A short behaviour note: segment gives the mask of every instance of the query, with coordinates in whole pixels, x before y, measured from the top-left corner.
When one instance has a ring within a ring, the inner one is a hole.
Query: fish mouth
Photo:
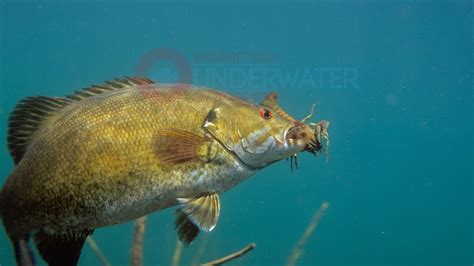
[[[282,138],[281,138],[277,135],[272,135],[272,136],[275,141],[277,145],[277,146],[281,147],[284,146],[288,146],[287,136],[289,131],[290,131],[292,127],[289,127],[283,131]]]
[[[287,143],[291,145],[297,145],[302,147],[302,151],[306,151],[311,153],[315,155],[318,153],[323,153],[323,152],[327,154],[329,146],[329,136],[327,130],[329,126],[329,122],[325,120],[315,123],[306,124],[296,121],[294,126],[291,127],[285,131],[284,137]]]

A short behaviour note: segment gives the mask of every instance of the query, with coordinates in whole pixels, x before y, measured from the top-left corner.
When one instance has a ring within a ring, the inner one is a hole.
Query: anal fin
[[[44,230],[40,230],[35,236],[35,243],[42,258],[47,262],[49,266],[73,266],[77,265],[85,239],[94,231],[92,230],[86,230],[79,232],[72,232],[52,234],[46,233]]]

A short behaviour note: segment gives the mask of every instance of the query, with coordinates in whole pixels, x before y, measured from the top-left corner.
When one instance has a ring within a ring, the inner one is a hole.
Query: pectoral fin
[[[167,129],[165,130],[161,130],[157,133],[154,145],[154,151],[157,158],[162,164],[176,164],[200,161],[207,163],[212,161],[216,157],[217,153],[218,143],[210,141],[204,137],[191,132],[177,129]]]
[[[157,133],[154,145],[154,152],[160,162],[166,164],[176,164],[199,160],[199,149],[206,141],[203,137],[188,131],[177,129],[167,129],[165,130],[161,130]]]
[[[218,194],[214,193],[206,193],[197,197],[191,198],[178,198],[180,205],[177,215],[176,227],[180,240],[188,244],[196,237],[198,233],[197,229],[208,232],[213,230],[217,223],[220,211],[220,203]]]

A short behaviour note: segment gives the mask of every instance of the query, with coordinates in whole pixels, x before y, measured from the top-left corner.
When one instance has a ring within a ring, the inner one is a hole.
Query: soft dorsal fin
[[[29,97],[20,101],[14,109],[9,119],[8,140],[8,146],[10,153],[14,160],[15,164],[19,163],[23,157],[26,150],[32,139],[34,134],[37,130],[50,115],[74,101],[79,101],[85,98],[111,91],[142,85],[153,84],[154,82],[146,78],[130,77],[126,77],[122,79],[115,79],[111,81],[107,81],[105,85],[93,85],[89,88],[79,91],[74,94],[62,98],[58,97],[47,97],[41,96],[33,97]]]

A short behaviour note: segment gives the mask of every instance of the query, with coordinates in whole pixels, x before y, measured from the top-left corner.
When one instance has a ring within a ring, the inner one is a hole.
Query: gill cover
[[[276,103],[276,94],[273,93],[266,97],[262,105],[247,105],[244,111],[225,106],[215,107],[210,110],[203,123],[203,129],[241,162],[248,167],[257,169],[262,168],[274,162],[282,159],[302,150],[305,146],[290,144],[286,141],[286,135],[289,129],[294,126],[294,120],[281,109]],[[224,112],[231,112],[231,116]]]

